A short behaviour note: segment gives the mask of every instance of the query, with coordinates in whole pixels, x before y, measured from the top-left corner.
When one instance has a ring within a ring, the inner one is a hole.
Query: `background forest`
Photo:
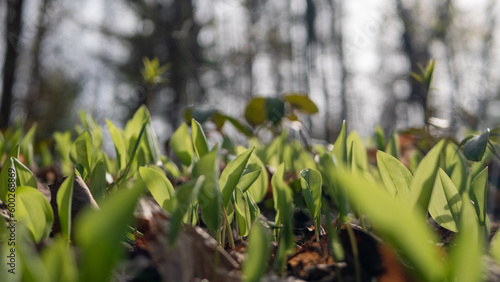
[[[307,118],[303,123],[313,137],[332,142],[339,132],[343,119],[347,119],[351,130],[356,130],[363,136],[371,135],[376,125],[380,124],[386,133],[405,128],[423,126],[425,108],[433,118],[433,122],[457,137],[463,136],[463,128],[478,130],[494,126],[500,122],[499,67],[499,6],[495,0],[470,1],[460,0],[382,0],[378,1],[356,0],[273,0],[162,0],[0,0],[0,64],[4,65],[1,78],[0,127],[5,127],[19,119],[28,127],[36,120],[40,136],[49,136],[53,131],[69,129],[78,118],[78,109],[86,110],[103,124],[105,116],[120,125],[147,100],[147,92],[152,93],[149,104],[155,130],[164,141],[183,120],[183,111],[189,106],[213,107],[229,115],[242,119],[246,103],[254,96],[276,97],[289,92],[306,92],[319,107],[319,113]],[[161,65],[168,65],[164,83],[152,87],[145,84],[141,75],[144,57],[158,58]],[[434,78],[427,105],[425,87],[411,76],[411,72],[420,72],[419,66],[425,66],[430,59],[436,59]]]

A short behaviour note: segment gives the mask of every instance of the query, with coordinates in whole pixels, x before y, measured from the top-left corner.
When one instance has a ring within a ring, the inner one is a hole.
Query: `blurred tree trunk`
[[[42,96],[41,69],[41,58],[40,54],[43,40],[45,37],[46,32],[48,28],[49,22],[47,10],[51,0],[43,0],[39,13],[36,34],[32,46],[31,56],[32,66],[28,77],[29,81],[28,84],[29,86],[27,98],[24,102],[27,115],[26,121],[26,125],[29,126],[34,122],[43,118],[44,115],[39,112],[44,110],[39,108],[39,101]]]
[[[425,67],[430,58],[428,47],[428,43],[430,39],[427,38],[426,42],[418,42],[416,34],[417,30],[417,23],[411,10],[405,7],[402,0],[396,0],[396,6],[399,17],[404,27],[402,36],[403,46],[403,50],[410,63],[410,72],[420,73],[420,66]],[[409,103],[417,103],[424,113],[428,110],[426,104],[426,93],[424,85],[413,78],[408,73],[408,80],[410,84],[411,90],[408,100]]]
[[[178,0],[172,4],[170,8],[176,11],[170,22],[167,21],[165,28],[171,25],[174,29],[171,35],[166,37],[166,44],[170,54],[171,70],[170,86],[174,89],[175,97],[172,105],[167,117],[175,127],[179,123],[180,109],[190,103],[202,100],[205,95],[203,87],[200,83],[198,71],[202,56],[201,48],[198,42],[198,35],[201,27],[195,22],[192,1]],[[188,91],[188,87],[192,87],[198,91]]]
[[[16,64],[19,53],[19,40],[22,29],[22,15],[24,0],[7,0],[7,13],[6,36],[5,38],[7,47],[3,71],[3,82],[2,97],[0,111],[0,128],[4,128],[8,126],[11,113],[11,109],[13,98],[13,87],[15,80]]]

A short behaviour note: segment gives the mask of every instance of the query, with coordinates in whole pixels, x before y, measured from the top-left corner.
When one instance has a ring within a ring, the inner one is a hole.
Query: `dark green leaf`
[[[464,148],[463,147],[463,152],[466,158],[469,160],[477,162],[481,160],[482,159],[486,149],[488,141],[489,135],[489,129],[488,129],[479,136],[475,136],[471,139],[466,142]]]
[[[265,107],[267,116],[267,120],[271,121],[273,125],[276,125],[280,123],[282,119],[285,115],[285,104],[282,99],[269,97],[265,99]]]

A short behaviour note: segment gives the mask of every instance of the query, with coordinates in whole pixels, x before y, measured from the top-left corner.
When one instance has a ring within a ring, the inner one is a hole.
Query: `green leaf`
[[[98,204],[100,204],[104,198],[107,187],[106,176],[106,168],[102,160],[99,160],[96,164],[92,173],[91,176],[89,188],[92,195]]]
[[[483,257],[484,239],[485,234],[478,228],[479,224],[473,207],[466,192],[463,197],[463,205],[461,214],[460,229],[451,246],[449,251],[450,277],[445,281],[483,281],[483,265],[484,261]]]
[[[237,185],[243,192],[247,192],[247,191],[251,186],[259,177],[261,173],[262,169],[263,168],[259,165],[255,163],[249,163],[245,168],[239,180]]]
[[[282,275],[286,264],[286,259],[289,254],[295,250],[295,244],[293,234],[293,224],[292,220],[293,216],[293,211],[291,190],[285,182],[284,180],[285,172],[285,165],[281,163],[271,180],[273,188],[273,196],[275,205],[275,209],[277,212],[275,221],[278,226],[282,226],[281,236],[278,247],[277,253],[275,259],[275,269],[278,274]]]
[[[410,198],[413,202],[413,205],[417,211],[419,213],[427,215],[428,207],[432,193],[432,191],[440,162],[440,158],[441,152],[445,143],[445,140],[441,140],[438,144],[436,144],[422,160],[416,170],[410,188]]]
[[[378,125],[375,129],[375,140],[377,145],[377,149],[381,151],[384,151],[385,149],[385,136],[383,131],[381,127],[379,126]]]
[[[236,218],[239,229],[240,236],[248,236],[252,223],[250,211],[246,195],[238,187],[235,191],[234,200],[235,198],[235,210]]]
[[[499,264],[500,266],[500,232],[496,232],[496,233],[492,239],[491,242],[490,248],[490,252],[495,260],[497,264]]]
[[[38,188],[37,181],[35,177],[29,169],[17,159],[13,158],[14,165],[16,170],[17,177],[17,181],[16,182],[17,186],[27,186],[32,187],[36,189]]]
[[[438,224],[447,229],[454,232],[458,232],[460,227],[460,215],[462,208],[462,200],[459,192],[447,174],[440,167],[439,169],[429,204],[429,212],[432,217]]]
[[[16,179],[16,174],[14,162],[12,158],[19,158],[19,145],[16,145],[6,157],[1,169],[0,174],[0,200],[7,202],[7,194],[10,189],[15,189]]]
[[[269,184],[268,173],[264,164],[260,158],[254,153],[250,157],[248,163],[250,165],[255,164],[261,167],[261,171],[256,181],[253,182],[247,191],[251,194],[252,198],[258,203],[263,200],[267,192],[268,184]],[[237,153],[239,154],[243,153],[246,149],[244,147],[238,146],[237,149]],[[243,186],[239,188],[244,188]]]
[[[444,281],[446,274],[446,269],[442,260],[439,254],[438,248],[433,244],[433,236],[426,223],[421,216],[417,215],[411,207],[404,203],[396,200],[386,193],[383,188],[376,183],[365,178],[363,174],[355,171],[349,172],[344,169],[336,172],[335,176],[342,190],[348,195],[351,203],[362,207],[363,212],[373,224],[376,234],[398,251],[398,253],[420,281]]]
[[[267,97],[265,101],[265,107],[267,116],[267,120],[271,121],[273,125],[276,125],[280,123],[282,119],[285,115],[285,104],[283,100],[279,98]]]
[[[265,108],[266,100],[266,99],[262,97],[256,97],[258,98],[253,98],[247,105],[245,109],[245,119],[253,126],[261,125],[265,123],[268,118],[267,113],[266,106]]]
[[[377,163],[378,167],[382,180],[390,195],[394,198],[405,200],[409,200],[410,188],[413,177],[409,170],[397,159],[391,155],[387,153],[381,151],[377,151]]]
[[[25,158],[25,162],[28,166],[32,165],[32,164],[34,160],[34,142],[37,125],[35,122],[32,126],[24,136],[20,145],[20,149],[21,153]]]
[[[166,211],[171,214],[175,209],[175,194],[174,189],[171,183],[168,179],[165,174],[151,167],[140,167],[139,172],[142,179],[153,196],[156,202]]]
[[[202,218],[209,230],[214,231],[218,230],[222,223],[222,198],[219,187],[218,176],[218,172],[219,170],[217,161],[217,146],[211,152],[204,155],[199,160],[193,167],[192,177],[197,178],[203,175],[205,179],[198,195]]]
[[[77,281],[77,268],[75,260],[74,255],[69,246],[67,240],[60,237],[57,237],[48,247],[44,248],[41,254],[41,257],[51,281],[54,282]]]
[[[348,135],[346,143],[347,147],[346,147],[348,154],[348,158],[353,168],[359,169],[363,171],[367,170],[368,166],[368,161],[366,148],[363,143],[359,135],[356,131],[353,131]]]
[[[71,134],[70,130],[63,133],[61,132],[55,132],[53,135],[55,142],[55,150],[57,154],[61,160],[61,164],[64,175],[68,175],[73,169],[71,165],[70,157],[69,157],[72,146]]]
[[[474,178],[471,184],[470,197],[474,205],[475,210],[479,221],[482,225],[484,225],[487,215],[486,216],[487,206],[488,184],[488,168],[486,167]]]
[[[133,137],[137,138],[138,137],[138,133],[141,129],[143,127],[144,123],[149,121],[150,117],[150,115],[147,109],[143,104],[136,112],[132,118],[126,124],[124,132],[125,140],[129,140]]]
[[[316,105],[307,95],[303,94],[289,94],[284,96],[284,100],[289,103],[292,107],[302,112],[309,114],[313,114],[318,113],[318,109]]]
[[[246,256],[243,266],[243,282],[259,282],[263,276],[266,272],[271,252],[270,244],[271,242],[271,235],[267,229],[263,225],[259,223],[255,223],[252,228],[250,233]]]
[[[112,272],[115,265],[122,255],[125,250],[122,245],[122,241],[128,229],[128,225],[133,218],[133,212],[139,198],[144,192],[144,183],[137,180],[131,189],[120,189],[107,198],[100,207],[100,210],[88,210],[79,216],[75,225],[75,241],[82,251],[80,259],[81,263],[79,282],[89,281],[101,282],[110,281]]]
[[[193,204],[196,200],[205,179],[205,176],[199,176],[196,180],[192,180],[184,183],[177,188],[176,193],[176,198],[178,203],[176,208],[172,215],[170,227],[169,241],[171,245],[175,242],[181,228],[182,224],[182,220],[186,213],[191,209]]]
[[[457,146],[451,143],[445,148],[446,159],[445,157],[445,170],[461,194],[466,190],[467,182],[467,177],[466,166],[465,161],[462,155],[458,149]]]
[[[114,144],[115,149],[118,162],[118,166],[119,170],[122,170],[126,168],[127,162],[127,147],[123,138],[122,132],[116,128],[114,124],[110,121],[107,118],[106,120],[112,140]]]
[[[158,164],[160,161],[161,154],[158,142],[158,139],[150,122],[146,125],[146,134],[144,139],[145,143],[146,151],[147,152],[150,159],[154,164]]]
[[[318,170],[310,169],[305,169],[300,172],[300,181],[305,201],[308,209],[311,215],[315,220],[315,222],[319,222],[321,211],[322,179],[321,175]],[[319,228],[319,226],[316,227]]]
[[[21,186],[16,189],[15,195],[16,199],[16,204],[15,219],[26,226],[30,232],[31,237],[35,242],[39,242],[43,239],[49,236],[52,225],[54,219],[54,215],[50,204],[42,193],[33,187]]]
[[[253,134],[252,130],[236,119],[232,117],[225,115],[223,116],[240,132],[246,136],[249,137],[253,136]]]
[[[468,140],[463,149],[463,152],[466,158],[469,160],[477,162],[481,160],[482,159],[486,149],[488,143],[489,133],[489,129],[488,129],[479,136],[474,136],[472,139]]]
[[[71,152],[71,156],[72,160],[75,165],[80,164],[86,169],[88,173],[91,171],[91,167],[92,145],[93,141],[92,136],[89,131],[85,131],[79,135],[75,141],[72,146]]]
[[[397,133],[395,131],[391,136],[387,145],[385,149],[385,152],[391,155],[397,159],[399,158],[400,154],[399,141],[399,137]]]
[[[238,155],[234,160],[229,163],[223,171],[220,177],[219,182],[221,189],[222,197],[224,206],[227,206],[232,195],[239,181],[246,166],[251,155],[255,148],[250,148],[243,153]]]
[[[346,123],[347,122],[343,121],[341,130],[334,144],[334,145],[333,149],[331,153],[336,157],[337,161],[347,163],[348,161],[347,140]]]
[[[176,130],[171,137],[169,143],[170,146],[183,165],[190,166],[193,161],[194,152],[192,143],[191,138],[189,134],[188,127],[186,123],[182,123]]]
[[[193,119],[191,124],[192,126],[192,138],[197,157],[200,159],[210,151],[209,148],[206,137],[203,131],[201,126],[197,121]]]
[[[73,194],[73,190],[75,174],[74,173],[67,177],[61,185],[57,193],[57,199],[58,213],[60,222],[62,237],[69,241],[71,233],[71,215]]]
[[[199,122],[200,123],[204,123],[208,121],[217,111],[216,109],[212,108],[204,108],[206,107],[201,108],[189,107],[184,113],[184,117],[186,121],[190,123],[193,119]]]

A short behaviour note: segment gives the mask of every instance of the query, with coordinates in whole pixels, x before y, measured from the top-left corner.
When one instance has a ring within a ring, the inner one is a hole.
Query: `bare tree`
[[[16,66],[19,54],[19,40],[22,30],[22,15],[24,0],[7,0],[7,10],[6,39],[7,47],[3,71],[3,82],[2,97],[0,111],[0,128],[8,127],[10,118],[13,99],[13,87],[15,82]]]

